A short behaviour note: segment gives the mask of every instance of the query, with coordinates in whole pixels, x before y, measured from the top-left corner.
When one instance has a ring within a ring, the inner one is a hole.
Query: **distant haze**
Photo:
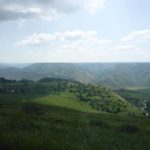
[[[33,64],[12,64],[9,66],[8,64],[4,65],[5,64],[0,64],[0,77],[4,77],[10,79],[14,79],[19,80],[23,79],[38,80],[42,78],[54,78],[67,79],[77,81],[84,83],[92,83],[110,87],[113,88],[135,87],[150,87],[150,63],[35,63]]]

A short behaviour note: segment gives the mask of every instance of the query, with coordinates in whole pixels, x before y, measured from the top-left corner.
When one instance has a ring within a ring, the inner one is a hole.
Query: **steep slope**
[[[18,79],[16,80],[25,79],[38,80],[41,78],[49,77],[56,78],[68,79],[82,82],[83,83],[93,83],[114,88],[135,87],[141,86],[146,87],[150,87],[150,63],[75,63],[35,63],[37,64],[32,64],[27,66],[23,68],[8,67],[0,67],[0,77],[3,77],[11,79]]]
[[[32,74],[36,74],[36,76],[33,76],[32,79],[37,80],[41,78],[48,77],[52,77],[65,79],[69,79],[86,83],[91,81],[95,79],[94,78],[88,71],[80,69],[76,64],[64,63],[38,63],[29,66],[23,69],[23,73],[24,72]]]
[[[99,83],[103,85],[112,87],[117,88],[129,87],[136,86],[150,86],[150,64],[148,63],[131,63],[127,64],[123,63],[125,64],[117,64],[100,74],[98,78],[95,80]]]
[[[68,79],[78,81],[85,83],[91,82],[94,80],[94,76],[89,72],[85,70],[83,70],[76,65],[74,64],[65,63],[67,64],[59,63],[37,63],[35,64],[34,64],[27,66],[23,68],[7,67],[0,67],[0,77],[4,77],[10,79],[14,79],[19,80],[23,79],[38,80],[42,78],[49,77],[57,78]]]
[[[106,71],[99,75],[98,79],[97,77],[97,82],[98,82],[103,85],[113,87],[118,87],[135,86],[140,86],[141,84],[139,80],[137,78],[135,73],[129,68],[125,66],[121,67],[123,66],[115,66],[115,67]]]

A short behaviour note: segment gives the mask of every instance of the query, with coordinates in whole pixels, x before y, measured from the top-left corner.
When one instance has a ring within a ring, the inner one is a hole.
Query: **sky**
[[[0,63],[20,63],[43,62],[150,62],[150,0],[0,0]]]

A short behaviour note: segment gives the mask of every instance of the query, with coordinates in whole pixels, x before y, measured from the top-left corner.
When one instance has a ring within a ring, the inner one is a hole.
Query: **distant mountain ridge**
[[[42,78],[49,77],[59,78],[73,80],[78,81],[84,83],[94,83],[115,88],[119,88],[135,86],[143,86],[150,87],[150,63],[36,63],[34,64],[30,64],[26,66],[21,68],[16,66],[12,67],[7,65],[1,65],[0,63],[0,77],[4,77],[10,79],[17,79],[15,80],[25,79],[38,80]]]

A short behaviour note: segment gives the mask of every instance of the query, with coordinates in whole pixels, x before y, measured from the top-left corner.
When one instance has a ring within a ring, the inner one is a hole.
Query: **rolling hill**
[[[114,150],[116,149],[121,150],[144,149],[148,149],[150,145],[150,127],[149,129],[150,120],[142,114],[140,110],[133,106],[128,102],[110,89],[104,87],[60,79],[44,78],[37,82],[31,81],[20,81],[0,80],[0,149],[15,150],[21,149],[24,150],[47,150],[51,149],[60,150],[89,150],[110,149]]]
[[[103,87],[89,84],[85,84],[61,79],[57,79],[47,78],[36,82],[30,81],[24,82],[26,81],[17,81],[19,82],[12,81],[2,80],[0,86],[0,93],[3,93],[0,97],[1,101],[0,100],[1,104],[5,104],[5,102],[9,101],[10,96],[12,100],[12,102],[34,102],[42,104],[50,105],[54,105],[58,106],[65,107],[76,110],[87,112],[93,112],[97,113],[101,112],[118,114],[125,113],[133,113],[138,114],[142,113],[137,108],[133,106],[124,99],[110,89]],[[29,94],[29,98],[27,97]]]
[[[6,78],[19,80],[21,79],[25,79],[38,80],[42,78],[48,77],[57,78],[68,79],[76,81],[79,81],[83,83],[93,83],[114,88],[136,87],[142,86],[145,87],[149,87],[150,85],[150,63],[75,63],[36,63],[34,64],[30,64],[22,68],[16,67],[4,67],[0,67],[0,77],[4,77]]]

